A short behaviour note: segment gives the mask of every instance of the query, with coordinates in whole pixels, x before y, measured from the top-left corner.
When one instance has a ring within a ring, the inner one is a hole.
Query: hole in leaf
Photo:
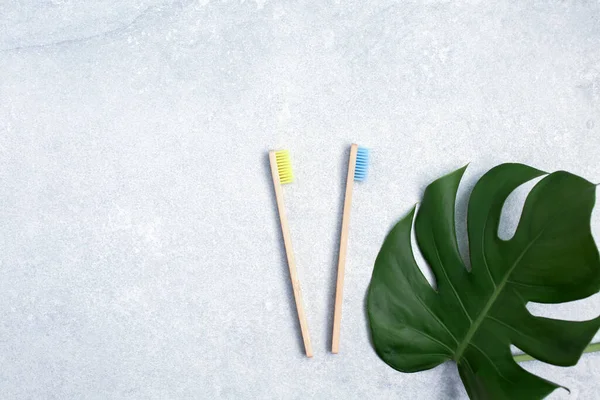
[[[467,220],[468,218],[468,205],[470,196],[475,185],[481,176],[477,176],[470,174],[470,170],[468,167],[459,185],[455,206],[455,225],[456,235],[459,251],[465,266],[470,272],[471,266],[469,249],[468,230]]]
[[[592,235],[597,247],[600,243],[600,204],[597,202],[592,212],[591,219],[591,227]],[[597,185],[596,190],[596,198],[598,199],[600,189],[599,189]]]
[[[543,177],[542,176],[525,183],[516,188],[507,198],[502,208],[498,232],[499,238],[503,240],[510,240],[515,234],[523,209],[524,204],[528,195],[532,189]]]
[[[588,320],[595,318],[600,307],[600,292],[584,299],[564,303],[554,304],[546,304],[531,302],[527,303],[527,308],[532,315],[549,318],[576,321]]]
[[[524,353],[524,351],[523,351],[516,346],[512,344],[510,346],[511,353],[514,354],[512,355]]]
[[[437,291],[437,282],[435,281],[435,277],[431,268],[426,261],[423,256],[417,244],[415,232],[415,228],[416,212],[413,220],[411,232],[411,244],[414,260],[415,258],[416,263],[430,285]],[[418,205],[416,210],[418,213]]]

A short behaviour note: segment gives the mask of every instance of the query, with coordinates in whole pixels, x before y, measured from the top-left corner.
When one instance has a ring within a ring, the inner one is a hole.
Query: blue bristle
[[[367,170],[369,161],[369,151],[367,148],[359,147],[357,152],[357,156],[355,168],[354,179],[356,181],[362,181],[366,178],[367,174]]]

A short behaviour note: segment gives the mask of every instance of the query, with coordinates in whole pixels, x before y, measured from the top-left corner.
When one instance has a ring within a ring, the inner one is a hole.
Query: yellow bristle
[[[275,151],[276,160],[280,183],[283,184],[291,183],[294,179],[292,169],[290,155],[288,150]]]

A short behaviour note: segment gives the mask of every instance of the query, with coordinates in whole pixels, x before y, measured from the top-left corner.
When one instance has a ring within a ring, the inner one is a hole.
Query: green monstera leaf
[[[511,343],[536,359],[559,366],[575,365],[600,326],[600,318],[578,322],[544,318],[529,314],[526,302],[559,303],[585,298],[600,290],[600,258],[591,233],[590,220],[595,201],[595,185],[577,176],[562,171],[547,175],[536,184],[528,196],[515,235],[509,240],[500,239],[497,234],[503,205],[510,193],[520,185],[546,173],[521,164],[504,164],[492,169],[479,180],[470,197],[467,221],[471,269],[467,269],[459,253],[455,230],[455,200],[458,187],[465,167],[439,179],[428,186],[414,222],[416,242],[435,276],[437,289],[431,287],[416,264],[411,247],[411,231],[414,209],[393,228],[385,240],[376,261],[369,289],[367,306],[372,338],[377,354],[394,369],[405,372],[423,371],[449,360],[455,361],[468,394],[473,399],[540,399],[552,392],[558,385],[527,372],[516,363],[510,351]]]

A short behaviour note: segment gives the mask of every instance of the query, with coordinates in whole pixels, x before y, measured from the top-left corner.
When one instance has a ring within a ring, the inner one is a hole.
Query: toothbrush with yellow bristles
[[[294,297],[304,346],[307,357],[313,357],[313,352],[308,329],[300,285],[297,272],[286,213],[284,203],[282,189],[282,185],[293,182],[293,175],[290,157],[288,150],[282,150],[280,151],[270,151],[269,156],[270,164],[278,210],[284,242]]]

